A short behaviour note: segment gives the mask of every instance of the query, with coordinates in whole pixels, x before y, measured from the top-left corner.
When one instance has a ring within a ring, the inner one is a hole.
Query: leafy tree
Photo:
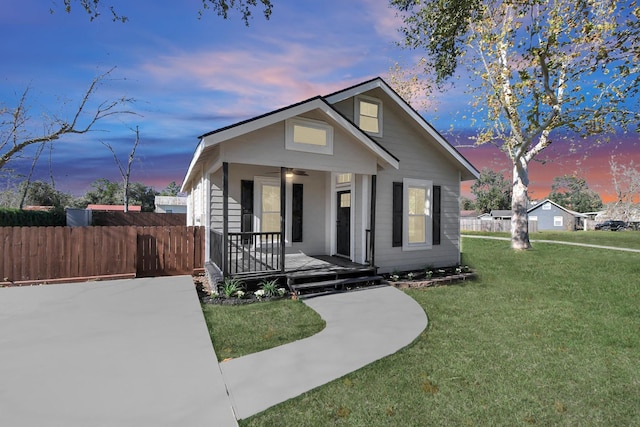
[[[478,179],[474,183],[471,187],[471,191],[475,196],[475,201],[474,205],[477,212],[482,213],[487,213],[495,209],[504,210],[509,209],[511,202],[511,184],[506,180],[501,172],[496,172],[487,168],[483,168]]]
[[[249,26],[249,19],[252,14],[252,8],[257,7],[259,2],[263,7],[263,13],[266,19],[270,18],[273,7],[270,0],[202,0],[202,7],[198,12],[201,16],[205,10],[211,9],[219,16],[225,19],[228,18],[230,11],[235,11],[240,13],[245,24]],[[89,19],[92,21],[101,15],[101,9],[104,5],[109,11],[113,20],[124,23],[128,21],[127,17],[119,13],[116,9],[109,1],[101,0],[64,0],[65,11],[69,13],[74,9],[74,5],[80,6],[89,15]],[[50,13],[54,13],[54,9],[50,9]]]
[[[91,204],[120,205],[123,202],[121,184],[116,182],[112,182],[104,178],[100,178],[91,183],[90,186],[92,190],[87,191],[83,197],[84,201],[84,206]]]
[[[512,247],[516,249],[530,249],[527,221],[529,175],[528,168],[531,161],[553,143],[573,140],[584,141],[583,137],[636,128],[640,117],[637,94],[640,87],[640,43],[640,10],[635,2],[568,0],[542,1],[464,0],[455,1],[439,0],[391,0],[392,5],[400,11],[404,21],[405,46],[422,50],[426,52],[425,75],[435,71],[436,81],[441,84],[456,74],[457,67],[463,60],[472,83],[469,87],[475,95],[472,105],[485,126],[477,137],[477,144],[492,143],[499,145],[513,165]]]
[[[90,85],[72,114],[67,117],[60,117],[56,115],[46,115],[35,124],[29,113],[28,99],[29,89],[24,91],[16,107],[10,108],[0,105],[0,170],[12,159],[21,156],[26,148],[35,144],[51,143],[58,140],[66,135],[84,134],[90,131],[97,122],[110,116],[132,112],[120,108],[133,100],[126,98],[109,101],[102,101],[92,112],[89,104],[97,89],[113,70],[113,69],[95,78]]]
[[[151,187],[145,186],[144,184],[135,182],[130,184],[130,202],[133,204],[142,206],[142,211],[147,212],[153,212],[155,209],[155,196],[159,194]]]
[[[159,195],[164,196],[177,196],[180,192],[180,187],[175,181],[171,181],[165,189],[161,191]]]
[[[90,204],[122,205],[124,192],[122,182],[112,182],[105,178],[101,178],[94,181],[91,185],[92,190],[87,191],[83,197],[83,208]],[[140,183],[134,182],[129,184],[129,201],[131,205],[142,206],[142,211],[149,212],[155,211],[155,197],[158,193],[153,188]]]
[[[466,197],[461,197],[460,200],[460,208],[463,210],[474,210],[475,206],[474,201]]]
[[[7,208],[13,208],[18,209],[25,205],[44,206],[52,206],[58,210],[62,210],[66,207],[74,204],[75,199],[71,194],[62,192],[56,189],[51,185],[42,181],[35,181],[33,182],[23,181],[16,185],[8,188],[4,191],[0,192],[0,206]]]
[[[46,206],[52,206],[60,210],[64,210],[64,208],[72,203],[74,198],[71,194],[62,192],[56,189],[48,183],[41,181],[34,181],[29,184],[26,192],[25,205]],[[21,187],[26,185],[26,182],[22,182]]]
[[[554,178],[549,197],[549,199],[569,209],[579,212],[592,212],[602,208],[603,204],[600,195],[589,188],[585,179],[572,175],[565,175],[563,176]]]

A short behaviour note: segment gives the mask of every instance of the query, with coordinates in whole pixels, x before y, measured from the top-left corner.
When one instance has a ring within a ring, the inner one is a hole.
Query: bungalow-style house
[[[588,215],[576,212],[568,209],[554,202],[549,199],[545,199],[529,208],[527,212],[530,221],[537,220],[539,231],[561,231],[565,230],[574,231],[583,227],[584,220],[588,219]]]
[[[459,205],[460,181],[477,179],[478,171],[428,123],[379,77],[326,96],[318,96],[202,135],[187,171],[182,190],[188,193],[187,224],[207,226],[206,252],[209,259],[223,277],[268,271],[281,273],[308,268],[318,262],[346,262],[368,266],[380,273],[454,265],[460,262]]]

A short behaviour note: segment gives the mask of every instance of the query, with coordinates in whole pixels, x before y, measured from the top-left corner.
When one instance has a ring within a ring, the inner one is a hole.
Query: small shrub
[[[237,294],[239,291],[243,291],[244,287],[242,281],[236,278],[226,278],[222,285],[222,293],[225,298],[230,298]]]
[[[279,289],[278,281],[275,279],[267,281],[263,281],[260,285],[260,287],[263,292],[263,296],[268,297],[280,296]]]

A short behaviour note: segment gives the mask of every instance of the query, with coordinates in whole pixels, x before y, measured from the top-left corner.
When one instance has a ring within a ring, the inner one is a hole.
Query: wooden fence
[[[39,283],[48,283],[97,279],[186,274],[203,268],[204,258],[204,227],[137,227],[125,226],[121,227],[0,227],[0,285],[17,285]]]
[[[460,218],[460,230],[465,231],[499,232],[511,232],[511,220],[485,220],[469,218]],[[528,220],[528,229],[529,233],[534,233],[538,231],[538,223],[534,220]]]

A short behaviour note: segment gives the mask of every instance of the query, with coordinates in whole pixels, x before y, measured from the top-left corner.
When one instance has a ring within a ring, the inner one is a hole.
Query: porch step
[[[306,281],[302,283],[289,282],[289,286],[291,291],[300,298],[307,298],[332,293],[345,291],[347,287],[361,285],[359,286],[375,285],[379,284],[382,279],[382,276],[374,275],[364,275],[366,276],[348,277],[317,281]]]

